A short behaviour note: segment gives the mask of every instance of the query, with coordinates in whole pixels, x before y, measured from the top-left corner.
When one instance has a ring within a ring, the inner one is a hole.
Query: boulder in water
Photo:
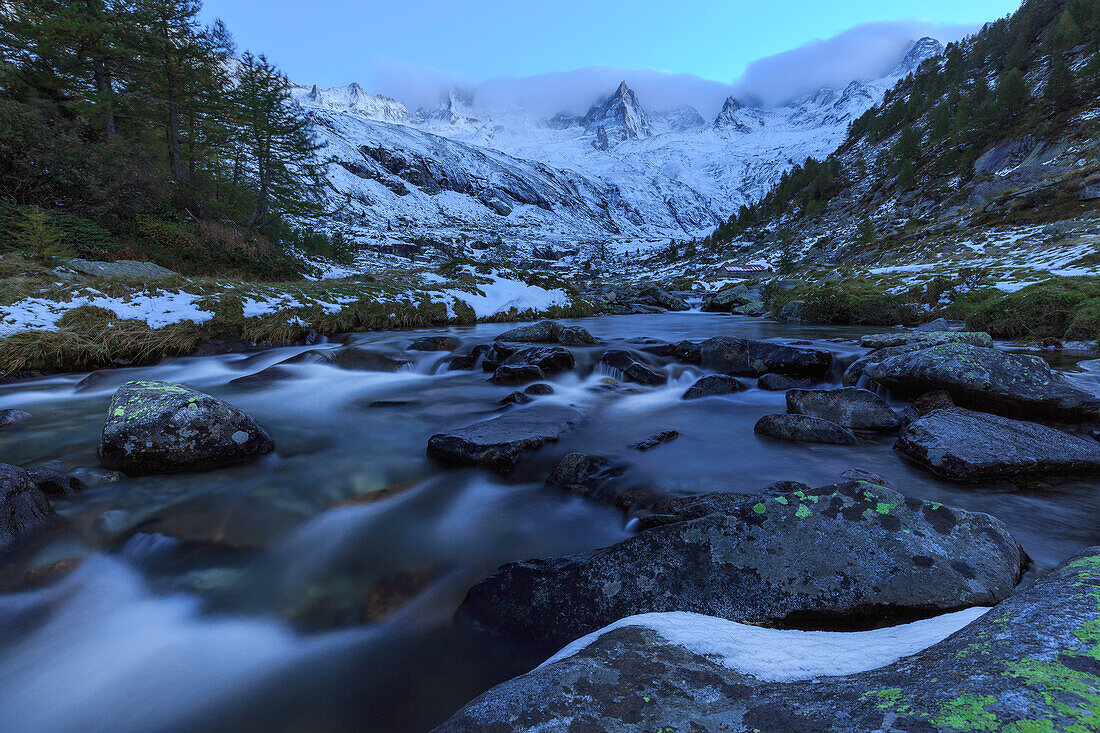
[[[833,390],[814,390],[792,389],[785,394],[788,411],[795,414],[807,415],[829,421],[849,429],[875,431],[889,431],[898,429],[901,425],[901,419],[880,396],[868,390],[849,387]]]
[[[691,400],[705,397],[727,395],[743,391],[748,389],[746,385],[733,377],[722,375],[707,375],[698,380],[683,393],[681,400]]]
[[[1095,417],[1100,411],[1100,398],[1074,386],[1062,375],[1052,371],[1048,363],[1040,357],[1002,352],[994,348],[975,347],[964,342],[941,344],[891,357],[868,365],[864,371],[869,378],[902,396],[917,396],[932,390],[944,390],[961,406],[1011,417],[1027,419],[1044,418],[1068,421],[1080,421]]]
[[[31,480],[39,490],[46,494],[72,496],[89,488],[80,478],[44,468],[34,468],[27,471]]]
[[[54,511],[49,501],[43,493],[33,482],[27,471],[19,467],[7,464],[0,464],[0,550],[11,544],[18,536],[43,524],[53,515]]]
[[[1100,441],[1068,434],[1047,426],[959,408],[935,410],[910,423],[894,445],[895,450],[937,473],[952,479],[965,481],[1022,475],[1100,473]]]
[[[857,480],[818,489],[777,495],[734,495],[719,505],[720,511],[651,528],[610,547],[563,557],[535,559],[507,564],[470,591],[458,613],[459,619],[495,633],[524,639],[567,642],[626,616],[661,611],[689,611],[753,624],[791,628],[871,628],[891,620],[998,602],[1011,595],[1019,579],[1024,555],[1006,527],[993,517],[906,497],[890,489]]]
[[[631,382],[648,386],[658,386],[667,383],[667,375],[649,367],[642,363],[629,352],[620,350],[612,350],[605,353],[600,359],[600,363],[617,370],[621,372],[625,380]]]
[[[793,379],[780,374],[768,373],[759,377],[757,384],[758,388],[770,391],[783,391],[791,389],[808,387],[812,384],[812,380],[808,379]]]
[[[515,366],[501,365],[494,372],[490,380],[493,384],[504,386],[513,386],[545,379],[545,374],[538,366],[530,365]]]
[[[447,336],[425,336],[416,339],[409,345],[408,350],[434,352],[452,352],[458,348],[458,344],[451,338]]]
[[[536,366],[547,375],[566,371],[573,369],[575,362],[573,355],[569,350],[559,346],[543,346],[519,349],[505,358],[502,363],[505,366],[515,367],[520,366]],[[494,350],[498,350],[502,347],[498,345]]]
[[[367,348],[359,346],[348,346],[333,352],[333,360],[336,365],[344,369],[363,371],[392,372],[411,366],[411,362],[404,359],[398,358]]]
[[[451,465],[483,467],[503,474],[510,473],[527,453],[557,440],[568,429],[580,421],[580,413],[571,408],[555,405],[537,404],[530,407],[508,412],[501,416],[478,422],[465,427],[434,435],[429,440],[427,450],[428,457],[438,462]]]
[[[10,428],[30,420],[32,417],[31,413],[17,409],[4,409],[0,411],[0,429]]]
[[[858,439],[850,430],[830,421],[810,416],[794,414],[773,414],[762,416],[754,426],[754,430],[757,434],[786,441],[858,446]]]
[[[507,341],[533,343],[555,343],[567,346],[577,346],[594,344],[598,342],[585,328],[578,326],[568,326],[556,321],[546,320],[537,323],[518,327],[496,336],[496,341]]]
[[[133,381],[125,384],[116,391],[108,410],[99,445],[99,461],[106,468],[134,475],[208,470],[251,461],[272,451],[275,447],[270,437],[251,417],[221,400],[178,384],[153,381]]]
[[[716,337],[704,341],[700,348],[700,359],[702,366],[713,371],[733,376],[760,376],[767,373],[776,373],[791,377],[819,379],[827,375],[832,363],[832,353],[816,349],[802,349],[768,342],[732,337]]]

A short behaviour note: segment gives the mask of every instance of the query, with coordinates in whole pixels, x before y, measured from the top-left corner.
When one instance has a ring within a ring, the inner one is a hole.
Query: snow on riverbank
[[[573,656],[610,631],[627,626],[639,626],[651,629],[669,642],[711,659],[739,673],[752,675],[764,681],[789,681],[809,679],[821,676],[843,676],[881,667],[918,652],[941,641],[986,613],[989,608],[972,608],[902,625],[860,632],[832,632],[765,629],[710,616],[684,612],[650,613],[624,618],[571,643],[540,666]]]
[[[496,273],[488,275],[490,282],[477,284],[477,292],[453,289],[443,290],[443,294],[464,302],[471,306],[479,319],[486,318],[508,312],[513,308],[520,313],[526,311],[543,312],[552,307],[568,307],[572,301],[564,289],[546,289],[536,285],[530,285],[520,280],[505,278]]]
[[[172,292],[157,290],[132,294],[122,297],[111,297],[91,288],[87,288],[62,301],[57,301],[44,298],[28,298],[9,305],[0,306],[0,338],[24,331],[59,331],[58,321],[69,311],[82,306],[93,306],[111,311],[122,320],[140,320],[155,329],[185,321],[201,324],[214,317],[212,312],[199,309],[197,305],[205,297],[185,292]]]

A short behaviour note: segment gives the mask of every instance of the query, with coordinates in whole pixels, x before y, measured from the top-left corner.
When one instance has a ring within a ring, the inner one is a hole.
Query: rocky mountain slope
[[[343,203],[340,219],[356,240],[382,250],[428,239],[459,249],[477,242],[502,242],[528,252],[534,247],[574,248],[597,243],[642,250],[669,239],[702,236],[743,205],[759,198],[796,162],[829,154],[843,141],[849,125],[922,61],[942,51],[939,42],[924,38],[913,46],[890,75],[870,82],[854,81],[843,89],[825,89],[780,107],[761,107],[730,98],[717,118],[709,122],[691,106],[664,111],[650,110],[625,83],[582,115],[558,114],[546,119],[531,119],[522,108],[483,108],[472,95],[453,90],[439,107],[410,113],[401,102],[365,93],[357,84],[329,89],[295,86],[294,98],[313,115],[333,163],[328,167],[333,201]]]

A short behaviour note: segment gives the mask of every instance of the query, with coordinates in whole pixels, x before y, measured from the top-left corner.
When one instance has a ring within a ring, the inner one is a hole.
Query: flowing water
[[[866,440],[859,448],[782,443],[756,437],[752,425],[764,414],[785,411],[783,393],[754,389],[728,397],[682,402],[678,397],[702,371],[669,363],[669,386],[625,392],[601,388],[597,348],[576,348],[578,370],[554,379],[555,395],[537,399],[575,405],[585,416],[580,426],[529,458],[507,481],[479,471],[441,469],[424,458],[429,435],[497,414],[509,388],[490,385],[483,372],[444,372],[441,354],[404,351],[417,332],[354,334],[349,341],[416,361],[412,368],[391,373],[342,370],[329,365],[301,363],[264,370],[308,349],[294,346],[250,354],[174,359],[153,367],[51,377],[0,386],[0,408],[20,408],[35,414],[32,423],[0,433],[0,462],[56,468],[83,476],[93,488],[54,506],[64,519],[6,563],[21,571],[73,556],[86,559],[61,581],[36,590],[0,595],[0,731],[420,731],[430,729],[490,686],[536,666],[554,651],[480,636],[452,626],[451,618],[470,586],[507,561],[600,548],[630,535],[622,513],[544,488],[542,482],[558,458],[572,450],[607,455],[630,465],[625,478],[682,494],[714,490],[752,492],[783,478],[824,486],[855,465],[883,474],[903,493],[993,514],[1006,522],[1042,572],[1082,547],[1100,543],[1100,496],[1095,481],[1072,479],[957,485],[940,481],[894,454],[891,437]],[[137,378],[177,381],[225,399],[255,417],[273,436],[278,452],[250,465],[206,473],[115,480],[97,469],[96,444],[110,395],[123,382]],[[701,339],[718,335],[808,342],[833,351],[841,368],[864,352],[851,341],[869,329],[780,325],[762,320],[690,312],[669,315],[608,317],[575,321],[609,344],[630,347],[648,340]],[[490,324],[430,332],[451,334],[465,351],[511,327]],[[629,444],[669,428],[681,437],[646,454],[626,449]],[[1088,389],[1100,392],[1100,374],[1083,369],[1070,376]]]

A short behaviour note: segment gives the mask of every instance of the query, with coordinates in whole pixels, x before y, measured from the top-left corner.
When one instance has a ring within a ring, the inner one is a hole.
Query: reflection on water
[[[81,472],[93,489],[54,504],[70,524],[23,553],[20,562],[41,564],[78,554],[90,558],[66,579],[43,590],[0,596],[0,730],[426,730],[494,683],[532,668],[553,651],[472,636],[451,626],[450,619],[469,587],[505,561],[599,548],[629,535],[620,513],[545,489],[541,483],[558,458],[571,450],[607,455],[627,465],[626,480],[672,492],[753,491],[784,478],[822,486],[856,465],[885,475],[903,492],[995,515],[1006,522],[1041,569],[1100,539],[1096,482],[1060,480],[961,486],[940,482],[895,455],[890,437],[867,439],[860,448],[771,442],[753,435],[752,425],[764,414],[784,411],[784,395],[755,389],[722,398],[683,402],[678,398],[701,372],[694,367],[666,363],[670,384],[656,389],[608,390],[595,364],[600,348],[576,348],[578,371],[553,378],[555,394],[540,400],[575,405],[585,418],[578,428],[530,458],[507,482],[476,471],[440,471],[423,456],[429,435],[496,414],[511,388],[491,386],[484,373],[443,371],[443,354],[404,351],[418,332],[354,334],[351,343],[415,363],[393,373],[342,370],[310,359],[281,363],[311,349],[297,346],[253,354],[174,359],[157,366],[86,375],[56,376],[0,387],[0,408],[26,408],[35,417],[23,430],[0,432],[0,461]],[[257,418],[272,433],[279,450],[255,464],[209,473],[118,480],[96,469],[95,446],[110,395],[123,382],[135,378],[174,380],[224,398]],[[850,341],[869,329],[793,326],[708,313],[581,319],[594,336],[618,346],[722,335],[813,341],[846,364],[863,352]],[[467,351],[509,327],[487,324],[445,330]],[[681,436],[649,453],[632,452],[626,446],[668,428]],[[1086,365],[1071,378],[1100,392],[1100,371]]]

